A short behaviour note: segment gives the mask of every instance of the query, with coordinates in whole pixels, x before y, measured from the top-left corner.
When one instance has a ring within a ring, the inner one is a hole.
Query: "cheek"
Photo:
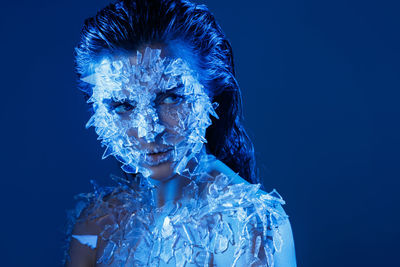
[[[128,136],[132,135],[131,132],[132,129],[130,125],[131,125],[131,119],[129,116],[129,114],[122,114],[124,115],[119,115],[115,117],[114,122],[117,127],[120,134],[127,134]]]
[[[126,132],[126,133],[128,136],[129,137],[135,137],[133,138],[138,139],[138,132],[136,128],[129,128]]]
[[[165,106],[161,106],[159,110],[159,115],[161,123],[168,129],[166,130],[177,132],[181,131],[185,131],[187,128],[187,120],[189,115],[190,117],[191,104],[187,103],[182,103],[182,104],[174,106],[170,106],[166,105]]]
[[[158,123],[165,127],[165,131],[171,134],[168,142],[175,143],[181,141],[184,137],[188,129],[188,122],[193,115],[192,104],[183,102],[179,105],[163,105],[159,107],[158,111],[159,121]],[[138,136],[138,129],[135,127],[131,127],[131,121],[130,114],[119,115],[117,122],[116,120],[115,122],[120,131],[120,134],[125,134],[129,137],[134,137],[130,141],[136,142],[133,140],[140,141],[140,139]],[[176,137],[180,137],[177,140]]]

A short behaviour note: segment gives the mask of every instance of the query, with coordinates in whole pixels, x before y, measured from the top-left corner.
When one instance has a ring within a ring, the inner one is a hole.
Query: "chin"
[[[174,166],[175,166],[174,162],[170,161],[166,161],[168,162],[161,163],[157,165],[153,166],[146,166],[152,173],[150,176],[152,179],[160,181],[166,181],[171,177],[174,175]]]

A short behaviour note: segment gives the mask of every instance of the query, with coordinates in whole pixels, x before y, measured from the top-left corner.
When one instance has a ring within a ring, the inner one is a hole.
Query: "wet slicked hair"
[[[241,92],[235,76],[232,48],[224,33],[206,6],[193,3],[186,0],[119,0],[112,3],[101,10],[94,16],[85,20],[78,45],[75,49],[75,69],[78,76],[78,87],[85,94],[86,100],[91,95],[92,91],[91,85],[80,81],[80,78],[90,74],[94,65],[104,53],[110,53],[122,51],[135,51],[144,44],[158,43],[167,45],[176,42],[180,42],[189,48],[196,60],[201,71],[201,81],[213,102],[217,102],[219,105],[216,111],[220,119],[213,119],[213,124],[206,130],[207,148],[208,152],[214,155],[242,177],[252,183],[261,183],[257,173],[253,145],[242,125],[242,101]]]

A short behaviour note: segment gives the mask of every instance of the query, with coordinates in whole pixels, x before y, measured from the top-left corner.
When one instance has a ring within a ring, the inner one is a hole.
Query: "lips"
[[[172,150],[172,148],[163,148],[165,149],[156,148],[146,154],[152,155],[164,153]]]
[[[150,152],[146,154],[145,161],[146,164],[151,166],[155,166],[168,161],[172,156],[172,153],[173,149],[171,148],[167,148],[169,149],[155,149]]]

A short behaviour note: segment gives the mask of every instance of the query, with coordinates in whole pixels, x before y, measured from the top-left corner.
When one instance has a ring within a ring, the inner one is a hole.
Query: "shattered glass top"
[[[149,189],[148,185],[135,186],[119,178],[116,186],[107,188],[96,186],[93,193],[80,195],[81,201],[71,218],[80,221],[95,221],[106,216],[111,223],[105,224],[99,236],[100,251],[96,251],[98,255],[97,262],[98,266],[213,266],[262,266],[273,266],[273,253],[281,249],[282,241],[278,227],[287,217],[281,206],[285,202],[274,189],[270,194],[260,190],[260,184],[234,183],[236,177],[219,173],[215,178],[205,171],[205,165],[217,162],[214,156],[207,155],[207,159],[202,159],[203,164],[193,173],[192,180],[183,190],[184,198],[175,202],[169,202],[158,208],[152,200],[153,187]]]

